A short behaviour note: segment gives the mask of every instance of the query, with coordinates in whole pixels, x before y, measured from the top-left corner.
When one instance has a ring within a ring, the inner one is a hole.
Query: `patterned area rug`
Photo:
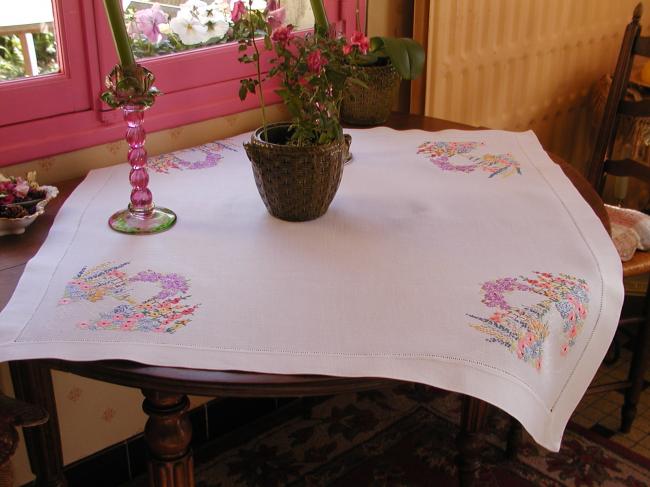
[[[455,442],[460,413],[459,395],[413,386],[401,386],[394,389],[336,396],[305,404],[303,414],[293,414],[280,419],[252,440],[236,446],[213,445],[210,459],[199,464],[196,470],[198,487],[265,486],[451,486],[456,485]],[[485,466],[480,473],[477,486],[650,486],[650,460],[574,424],[565,433],[562,450],[556,454],[548,452],[526,437],[516,462],[504,460],[504,449],[508,423],[505,414],[494,412],[488,426],[487,446],[483,454]],[[260,423],[255,428],[260,432]]]

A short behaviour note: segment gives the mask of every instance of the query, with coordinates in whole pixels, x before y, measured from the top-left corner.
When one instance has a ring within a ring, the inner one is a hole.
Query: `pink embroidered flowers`
[[[434,142],[425,142],[418,147],[417,154],[427,154],[433,164],[445,171],[469,173],[479,170],[488,173],[489,179],[496,176],[505,177],[515,174],[522,174],[520,166],[512,154],[491,154],[487,153],[481,156],[469,155],[486,144],[478,142],[458,142],[436,141]],[[470,163],[468,164],[460,164],[458,158]]]
[[[479,322],[470,325],[475,329],[487,335],[487,342],[500,344],[508,349],[520,359],[531,364],[537,369],[541,369],[544,344],[551,331],[549,327],[550,313],[553,309],[559,314],[562,324],[561,334],[562,338],[559,352],[561,356],[565,356],[575,344],[587,317],[589,298],[589,289],[587,283],[583,280],[569,275],[535,272],[535,277],[502,278],[486,282],[481,286],[482,298],[481,302],[490,308],[498,308],[489,318],[468,315]],[[517,291],[531,293],[545,298],[536,304],[513,306],[506,301],[506,295]]]
[[[147,162],[148,169],[163,174],[168,174],[173,170],[179,171],[204,169],[216,166],[223,157],[222,152],[225,150],[236,152],[239,151],[231,145],[221,142],[213,142],[196,147],[191,149],[150,157]]]
[[[125,270],[129,262],[120,264],[106,263],[90,268],[85,267],[66,285],[63,296],[59,301],[59,306],[66,306],[81,301],[94,303],[111,298],[119,303],[108,311],[99,312],[99,316],[94,319],[82,321],[77,324],[78,328],[85,330],[108,330],[165,333],[173,333],[187,325],[199,305],[186,303],[189,298],[189,281],[181,275],[173,273],[165,274],[149,270],[139,272],[133,276],[129,276]],[[161,289],[156,295],[142,300],[136,299],[134,287],[138,283],[157,284]]]

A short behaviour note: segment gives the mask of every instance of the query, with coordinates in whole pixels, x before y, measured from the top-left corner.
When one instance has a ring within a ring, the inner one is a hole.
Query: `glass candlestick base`
[[[109,219],[108,223],[113,230],[128,234],[153,234],[162,232],[172,227],[177,219],[176,213],[168,209],[154,206],[152,191],[148,188],[149,178],[147,170],[147,152],[144,146],[146,135],[143,125],[144,115],[147,105],[141,104],[127,104],[122,107],[124,118],[127,124],[126,140],[129,146],[128,158],[131,168],[129,175],[129,181],[132,188],[128,208],[114,213]]]
[[[135,211],[129,208],[114,213],[109,219],[109,226],[114,230],[122,233],[133,234],[153,234],[162,232],[171,228],[175,223],[177,219],[176,214],[167,208],[154,207],[147,211]]]

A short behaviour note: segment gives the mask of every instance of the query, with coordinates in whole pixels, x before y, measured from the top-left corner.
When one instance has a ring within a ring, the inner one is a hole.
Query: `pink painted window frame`
[[[8,106],[12,123],[0,124],[0,139],[2,146],[0,153],[0,167],[40,158],[120,139],[124,130],[119,112],[110,109],[99,100],[103,78],[117,61],[103,6],[102,0],[54,0],[58,32],[57,36],[63,57],[63,73],[25,80],[0,84],[0,106]],[[156,74],[157,86],[165,93],[146,115],[147,131],[154,131],[239,112],[257,107],[254,96],[241,103],[238,97],[239,79],[252,74],[252,66],[239,64],[236,43],[143,60],[143,64]],[[356,0],[325,0],[328,16],[338,31],[349,35],[354,31],[355,21],[354,15]],[[271,102],[277,102],[278,98],[268,86],[266,95]],[[365,0],[361,0],[362,26],[365,12]],[[175,76],[180,72],[184,73],[183,77]]]

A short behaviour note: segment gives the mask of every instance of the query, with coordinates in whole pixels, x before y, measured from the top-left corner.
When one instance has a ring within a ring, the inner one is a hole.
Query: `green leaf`
[[[239,90],[239,97],[242,102],[246,98],[248,91],[247,85],[242,81],[242,83]]]
[[[423,69],[425,60],[425,52],[421,45],[412,39],[406,38],[374,37],[370,40],[373,52],[378,52],[383,51],[390,58],[391,62],[403,79],[414,79],[420,75]]]
[[[368,85],[366,83],[359,79],[354,77],[349,77],[348,79],[350,83],[361,87],[367,89],[368,87]]]
[[[273,45],[271,39],[269,35],[265,35],[264,39],[264,43],[265,47],[267,50],[271,50],[273,49]]]

